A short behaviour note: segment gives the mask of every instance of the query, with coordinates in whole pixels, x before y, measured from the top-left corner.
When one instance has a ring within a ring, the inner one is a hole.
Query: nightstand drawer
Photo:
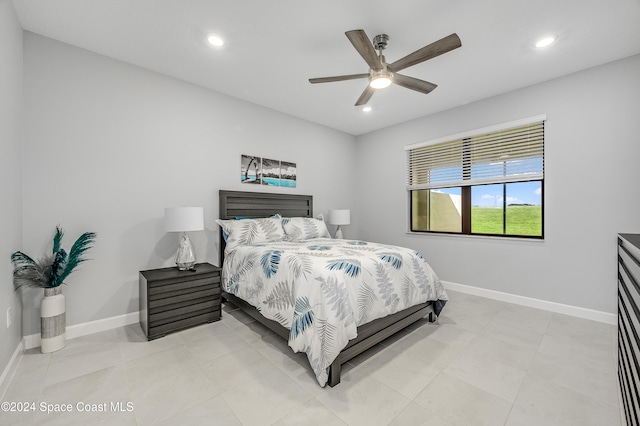
[[[220,305],[221,301],[219,295],[216,297],[215,295],[211,296],[202,297],[197,299],[193,299],[157,306],[149,306],[149,314],[150,318],[154,315],[164,312],[188,307],[194,305],[200,304],[205,302],[210,303],[214,305],[214,307]]]
[[[181,291],[162,294],[162,298],[158,295],[149,298],[149,304],[148,302],[149,309],[159,308],[163,306],[175,304],[187,301],[197,300],[203,298],[220,298],[220,294],[221,292],[220,287],[214,287],[210,285],[189,289],[194,291],[187,292],[189,293],[179,292]]]
[[[157,297],[163,297],[162,295],[166,293],[187,292],[191,289],[203,286],[211,286],[215,285],[219,286],[220,280],[220,276],[216,277],[208,277],[199,279],[180,281],[171,281],[167,280],[150,283],[149,288],[149,295],[150,299]]]
[[[209,312],[194,316],[157,326],[151,328],[149,334],[151,338],[164,336],[166,334],[170,332],[177,331],[198,325],[219,320],[220,318],[220,310],[212,312]]]
[[[173,309],[157,312],[152,311],[149,316],[150,327],[153,327],[184,318],[186,316],[193,316],[219,309],[219,301],[212,299],[211,300],[203,301],[199,303],[182,306],[174,306]]]

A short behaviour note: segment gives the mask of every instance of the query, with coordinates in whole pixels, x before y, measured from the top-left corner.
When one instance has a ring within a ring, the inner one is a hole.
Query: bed
[[[328,235],[324,223],[318,224],[313,216],[313,197],[308,195],[267,193],[220,190],[219,195],[219,223],[221,227],[220,264],[222,268],[222,299],[237,306],[257,321],[287,340],[294,351],[305,351],[319,384],[333,387],[339,383],[342,364],[413,323],[423,318],[434,321],[448,298],[437,277],[420,254],[409,249],[354,240],[334,240]],[[251,244],[239,243],[233,237],[241,234],[234,229],[241,229],[244,236],[251,232]],[[388,286],[403,280],[402,295],[396,294]],[[256,237],[255,224],[266,234]],[[364,281],[365,274],[371,280],[368,286]],[[358,286],[359,293],[347,293]]]

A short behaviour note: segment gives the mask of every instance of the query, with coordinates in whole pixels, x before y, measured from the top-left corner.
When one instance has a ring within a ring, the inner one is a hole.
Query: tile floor
[[[159,425],[455,425],[621,425],[616,376],[616,330],[613,326],[450,291],[451,300],[436,324],[420,322],[344,365],[342,383],[334,388],[319,388],[303,354],[293,354],[281,338],[271,333],[231,305],[225,306],[222,321],[186,330],[147,343],[138,324],[69,340],[65,349],[51,354],[39,354],[39,348],[26,351],[2,400],[28,403],[36,412],[0,413],[0,425],[52,424]],[[72,412],[61,412],[70,403]]]

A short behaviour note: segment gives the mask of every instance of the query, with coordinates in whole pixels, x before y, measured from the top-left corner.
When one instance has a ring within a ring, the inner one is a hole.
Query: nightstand
[[[200,263],[195,265],[195,271],[181,271],[174,267],[150,270],[140,271],[139,282],[140,323],[149,341],[169,333],[221,319],[221,269],[208,263]]]

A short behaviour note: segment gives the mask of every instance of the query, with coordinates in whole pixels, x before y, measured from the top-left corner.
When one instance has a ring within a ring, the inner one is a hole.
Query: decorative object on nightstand
[[[181,232],[179,247],[176,256],[176,264],[179,270],[193,270],[196,260],[193,247],[187,233],[189,231],[197,231],[204,230],[204,216],[202,207],[177,207],[173,208],[165,208],[165,230],[168,232]]]
[[[65,297],[61,292],[61,286],[65,280],[78,265],[88,259],[82,257],[95,241],[96,234],[92,232],[85,232],[74,242],[68,254],[61,246],[63,231],[60,226],[56,226],[56,230],[53,240],[53,249],[51,253],[38,261],[19,251],[12,254],[11,259],[14,267],[13,274],[13,281],[16,289],[23,287],[35,287],[44,289],[44,297],[41,302],[41,353],[50,353],[64,348],[66,344],[66,314]]]
[[[221,319],[221,269],[208,263],[198,263],[195,271],[181,271],[173,267],[142,271],[139,274],[139,301],[140,323],[146,336],[150,340],[163,336],[169,333]]]
[[[350,210],[346,209],[337,209],[335,210],[329,210],[329,224],[333,225],[337,225],[335,236],[336,239],[343,239],[343,233],[341,227],[343,225],[350,225]]]

